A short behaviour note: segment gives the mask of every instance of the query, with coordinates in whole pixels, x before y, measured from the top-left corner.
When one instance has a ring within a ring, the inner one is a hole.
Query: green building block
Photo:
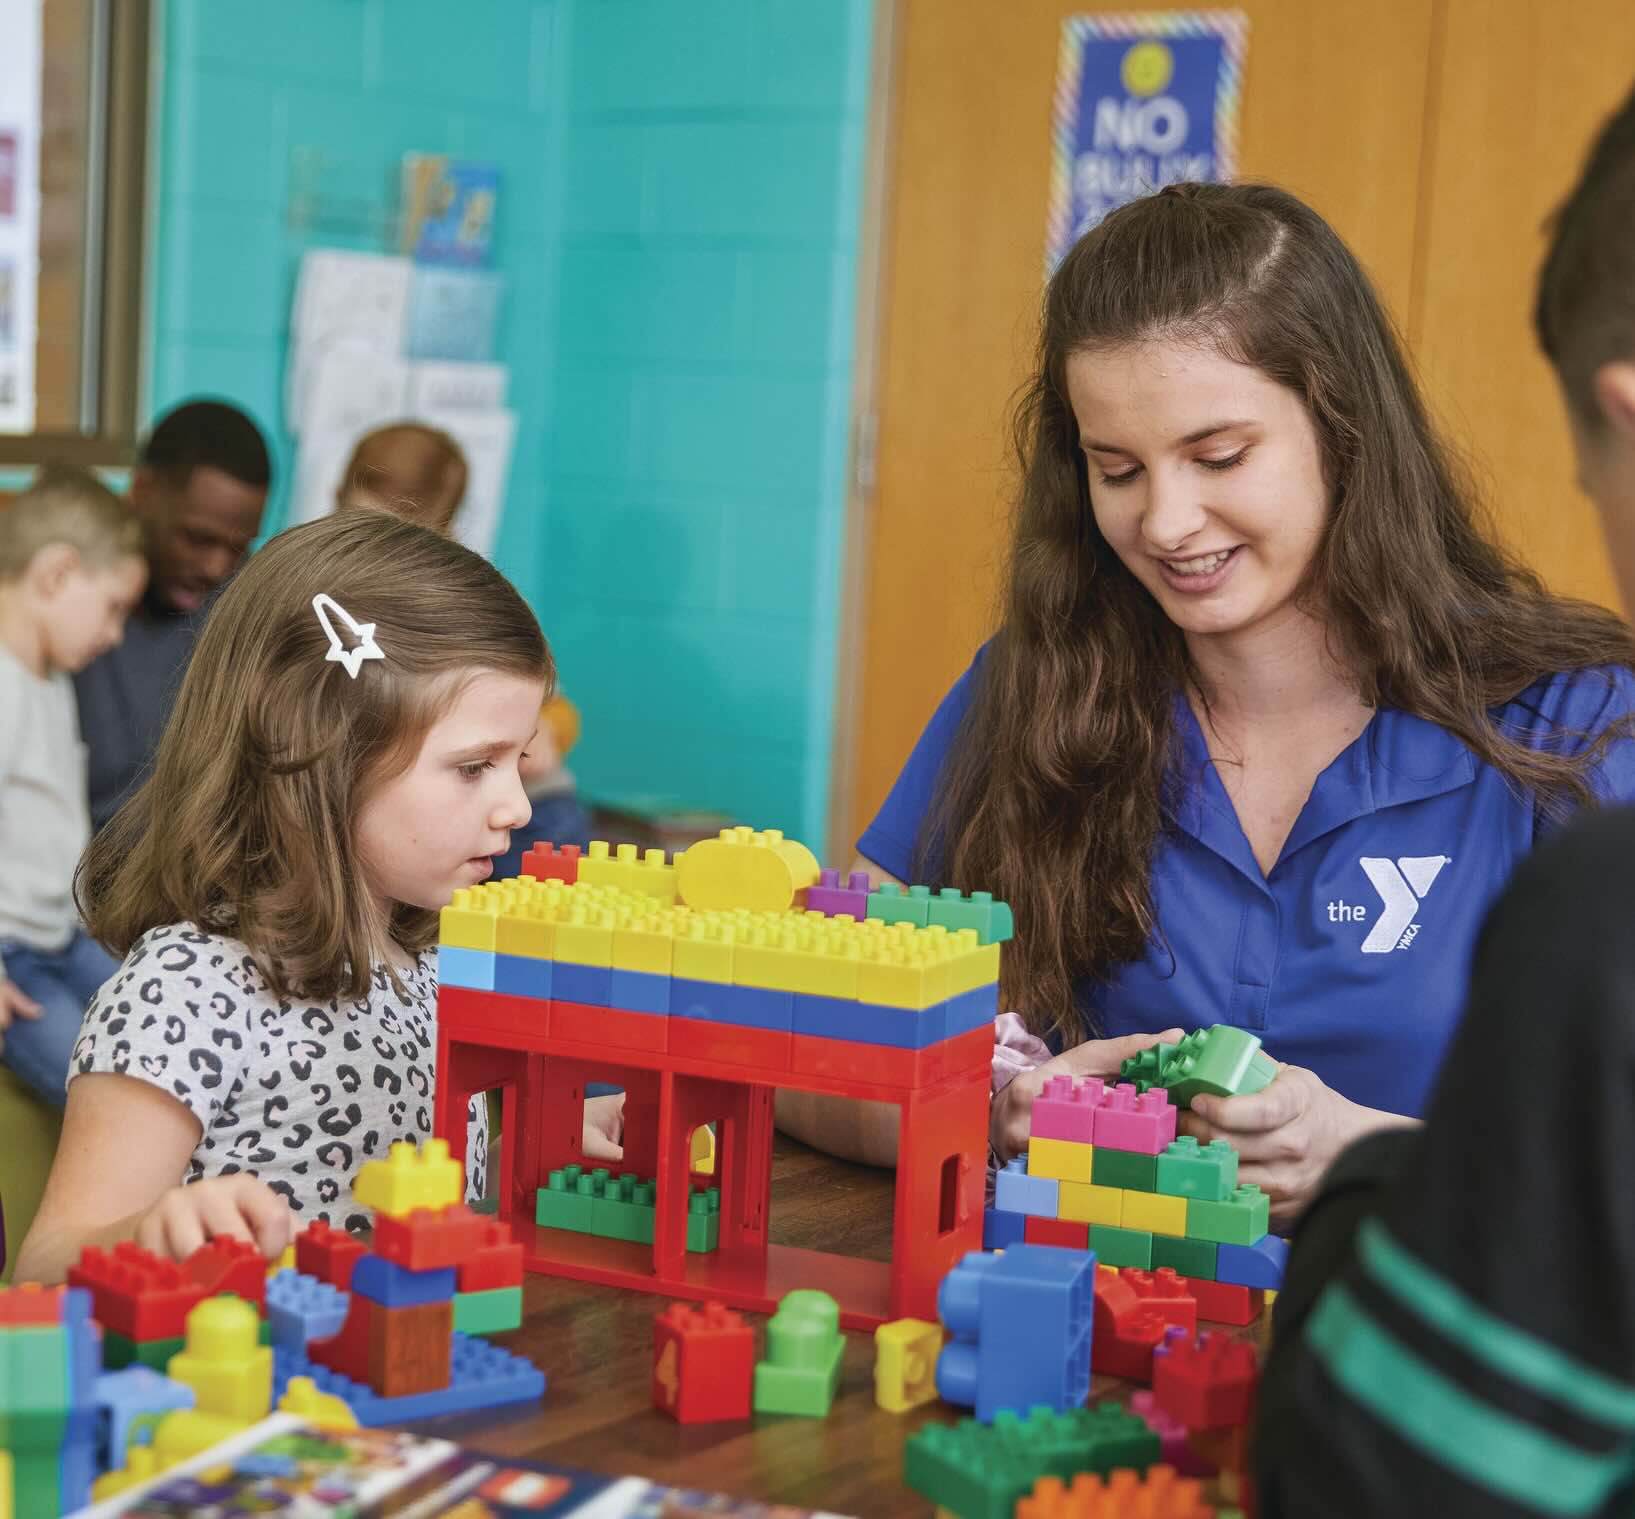
[[[1007,903],[995,901],[990,892],[980,891],[966,896],[953,887],[947,887],[929,901],[928,926],[942,926],[953,932],[967,928],[976,930],[980,944],[985,945],[1007,942],[1013,937],[1013,916]]]
[[[839,1380],[845,1340],[838,1327],[838,1305],[829,1294],[809,1289],[797,1289],[785,1295],[767,1326],[767,1359],[755,1365],[752,1402],[756,1412],[821,1417],[828,1415]]]
[[[1167,1266],[1181,1275],[1206,1280],[1217,1280],[1217,1242],[1207,1240],[1154,1235],[1151,1269],[1155,1271]],[[1192,1204],[1189,1200],[1188,1208],[1190,1213]]]
[[[103,1338],[103,1365],[106,1370],[117,1370],[133,1364],[141,1364],[163,1373],[167,1372],[169,1359],[185,1348],[185,1337],[180,1337],[149,1341],[135,1342],[113,1330],[104,1329]]]
[[[61,1474],[62,1460],[59,1437],[47,1450],[19,1449],[12,1451],[12,1503],[3,1510],[8,1515],[14,1513],[24,1519],[34,1515],[55,1516],[63,1513],[64,1506],[61,1500]]]
[[[656,1215],[656,1185],[631,1174],[625,1174],[607,1181],[602,1194],[593,1199],[590,1232],[605,1237],[636,1243],[653,1243]]]
[[[1161,1085],[1168,1089],[1177,1108],[1189,1108],[1192,1097],[1200,1093],[1222,1096],[1246,1095],[1264,1088],[1276,1076],[1277,1064],[1261,1050],[1261,1039],[1243,1029],[1219,1023],[1206,1030],[1193,1031],[1174,1046],[1159,1046],[1124,1061],[1120,1075],[1141,1087]]]
[[[522,1288],[518,1286],[455,1294],[452,1326],[456,1331],[469,1335],[484,1335],[517,1329],[522,1323]]]
[[[575,1165],[549,1172],[546,1185],[536,1190],[536,1225],[590,1234],[593,1203],[609,1174],[604,1168],[590,1173]]]
[[[930,902],[930,887],[922,885],[910,886],[906,892],[894,883],[887,882],[879,885],[870,894],[867,901],[866,917],[890,923],[907,922],[922,927],[927,926]]]
[[[720,1192],[714,1187],[701,1191],[689,1187],[686,1250],[697,1253],[706,1253],[718,1249],[720,1222]]]
[[[1088,1248],[1096,1254],[1098,1264],[1115,1267],[1132,1267],[1144,1270],[1153,1270],[1153,1245],[1155,1236],[1151,1232],[1093,1224],[1089,1226]]]
[[[1214,1139],[1206,1146],[1200,1146],[1195,1136],[1182,1136],[1170,1144],[1157,1158],[1157,1192],[1164,1194],[1213,1201],[1227,1201],[1237,1185],[1239,1155],[1226,1140]]]
[[[1187,1211],[1187,1237],[1224,1244],[1251,1245],[1264,1237],[1269,1231],[1269,1199],[1255,1184],[1245,1184],[1235,1189],[1230,1200],[1217,1202],[1189,1199]]]
[[[1164,1074],[1179,1045],[1160,1043],[1144,1050],[1122,1062],[1120,1069],[1120,1080],[1134,1085],[1139,1095],[1152,1088],[1165,1086]]]
[[[1096,1185],[1151,1192],[1157,1191],[1157,1156],[1118,1150],[1095,1145],[1092,1154],[1092,1182]]]
[[[1036,1407],[1025,1418],[1008,1411],[999,1413],[990,1426],[968,1418],[955,1425],[925,1423],[905,1444],[905,1484],[938,1507],[964,1519],[1011,1519],[1019,1499],[1031,1491],[1039,1476],[1053,1475],[1067,1482],[1085,1471],[1105,1476],[1117,1468],[1145,1469],[1160,1459],[1159,1437],[1138,1417],[1113,1402],[1061,1412]]]
[[[0,1328],[0,1449],[11,1449],[20,1454],[49,1450],[54,1464],[58,1458],[65,1431],[69,1401],[69,1333],[60,1325],[44,1324]]]

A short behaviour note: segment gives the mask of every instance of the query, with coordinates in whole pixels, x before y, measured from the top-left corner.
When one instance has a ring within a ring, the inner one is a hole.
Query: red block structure
[[[559,846],[546,842],[538,842],[523,856],[519,874],[531,876],[540,881],[555,879],[568,884],[576,884],[581,847],[573,844]]]
[[[524,1247],[513,1240],[508,1225],[489,1219],[481,1219],[482,1232],[477,1247],[458,1267],[457,1292],[467,1293],[521,1285],[524,1272]]]
[[[1126,1279],[1128,1273],[1098,1266],[1094,1289],[1094,1310],[1091,1345],[1092,1371],[1142,1383],[1151,1382],[1154,1350],[1162,1342],[1167,1328],[1161,1308],[1148,1305]]]
[[[1088,1248],[1088,1224],[1071,1220],[1053,1219],[1031,1215],[1026,1217],[1024,1224],[1024,1242],[1084,1250]]]
[[[1197,1318],[1234,1327],[1243,1327],[1254,1321],[1264,1307],[1264,1290],[1190,1277],[1184,1280],[1197,1302]]]
[[[1166,1326],[1180,1326],[1190,1334],[1197,1332],[1198,1302],[1191,1289],[1191,1280],[1180,1277],[1172,1268],[1165,1267],[1153,1272],[1127,1268],[1120,1273],[1121,1279],[1145,1307],[1160,1313]]]
[[[750,1417],[755,1355],[754,1332],[741,1316],[717,1302],[707,1302],[700,1310],[678,1302],[655,1317],[652,1398],[654,1406],[684,1424],[717,1422]]]
[[[350,1291],[352,1270],[369,1248],[343,1229],[336,1229],[321,1219],[310,1225],[296,1237],[296,1264],[299,1271],[329,1283],[342,1290]]]
[[[1220,1430],[1248,1422],[1259,1372],[1254,1347],[1208,1330],[1196,1338],[1182,1330],[1170,1330],[1153,1355],[1153,1392],[1158,1405],[1192,1431]]]
[[[461,1266],[481,1248],[489,1223],[460,1202],[441,1210],[416,1209],[402,1218],[376,1211],[372,1244],[375,1255],[416,1272]]]

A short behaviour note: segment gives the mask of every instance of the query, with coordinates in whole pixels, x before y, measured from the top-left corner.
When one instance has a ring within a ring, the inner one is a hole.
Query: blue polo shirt
[[[1261,873],[1187,701],[1176,697],[1184,776],[1178,815],[1156,844],[1151,881],[1157,925],[1142,960],[1117,966],[1104,984],[1080,983],[1077,999],[1088,1029],[1107,1036],[1226,1022],[1253,1030],[1276,1058],[1310,1068],[1334,1089],[1367,1106],[1418,1116],[1462,1010],[1476,933],[1492,900],[1549,825],[1533,803],[1447,731],[1400,710],[1379,709],[1362,734],[1319,775],[1271,873]],[[1561,752],[1581,752],[1605,727],[1635,710],[1635,676],[1622,667],[1551,676],[1492,714],[1510,736]],[[913,846],[950,745],[974,693],[981,652],[935,712],[886,801],[859,840],[859,852],[900,879],[911,879]],[[1623,736],[1610,745],[1591,780],[1603,800],[1635,801],[1635,742]],[[1547,1037],[1550,1009],[1539,1008],[1541,1037]]]

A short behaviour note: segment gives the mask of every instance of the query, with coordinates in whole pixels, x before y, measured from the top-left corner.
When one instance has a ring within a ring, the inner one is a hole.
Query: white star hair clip
[[[384,655],[374,637],[376,625],[372,623],[358,623],[332,598],[325,593],[313,597],[312,607],[329,641],[325,661],[341,662],[350,678],[356,680],[363,660],[384,660]],[[356,640],[355,647],[345,647],[335,626],[329,618],[332,612]]]

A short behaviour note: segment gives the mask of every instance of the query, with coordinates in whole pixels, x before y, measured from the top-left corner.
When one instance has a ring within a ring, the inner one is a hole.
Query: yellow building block
[[[710,1174],[715,1172],[716,1156],[715,1135],[708,1125],[700,1125],[691,1136],[689,1171]]]
[[[463,1200],[463,1167],[449,1156],[447,1140],[431,1139],[417,1152],[414,1145],[404,1140],[391,1145],[387,1159],[368,1162],[362,1167],[353,1185],[353,1197],[362,1205],[392,1217],[401,1217],[418,1208],[438,1210]]]
[[[1122,1210],[1122,1190],[1116,1188],[1072,1181],[1062,1181],[1059,1185],[1058,1217],[1064,1220],[1117,1227],[1121,1226]]]
[[[14,1519],[15,1510],[13,1484],[13,1459],[9,1451],[0,1448],[0,1519]]]
[[[360,1426],[351,1408],[339,1397],[322,1392],[311,1377],[292,1377],[277,1405],[279,1411],[297,1415],[316,1427],[332,1429],[355,1429]]]
[[[884,942],[872,943],[865,937],[860,959],[857,996],[860,1001],[920,1011],[948,1000],[948,961],[945,947],[915,942],[911,925],[900,925],[910,930],[906,936],[886,935]]]
[[[293,1243],[288,1245],[279,1257],[268,1265],[266,1274],[269,1278],[286,1269],[296,1270],[296,1252]]]
[[[542,899],[519,903],[501,914],[497,921],[495,946],[496,952],[537,959],[552,959],[555,953],[555,923],[552,909]]]
[[[441,910],[439,942],[449,947],[494,951],[496,947],[497,899],[489,897],[481,886],[456,889],[452,902]]]
[[[1185,1237],[1187,1222],[1187,1198],[1127,1189],[1122,1189],[1121,1227],[1170,1236]]]
[[[734,963],[735,931],[731,923],[711,922],[695,914],[688,921],[685,934],[678,934],[674,945],[672,972],[674,976],[693,980],[731,983]]]
[[[1028,1176],[1090,1185],[1093,1149],[1091,1144],[1078,1141],[1050,1138],[1030,1137],[1028,1147]]]
[[[643,918],[635,918],[614,928],[611,946],[611,963],[614,968],[664,976],[672,975],[674,945],[677,929],[676,916],[668,913],[659,913]]]
[[[936,1399],[935,1367],[943,1342],[943,1330],[939,1324],[913,1319],[902,1319],[883,1324],[875,1330],[876,1359],[875,1370],[876,1403],[881,1409],[896,1413],[905,1412]]]
[[[122,1469],[105,1473],[92,1483],[92,1499],[99,1503],[149,1480],[160,1473],[158,1455],[152,1445],[127,1444],[127,1465]],[[9,1519],[9,1511],[0,1510]]]
[[[611,908],[574,905],[555,925],[555,961],[595,967],[609,967],[612,963],[612,942],[617,915]]]
[[[186,1316],[186,1347],[168,1360],[167,1376],[193,1389],[196,1412],[249,1424],[266,1416],[272,1402],[273,1354],[270,1347],[258,1344],[259,1318],[254,1308],[241,1298],[226,1294],[199,1302]]]
[[[775,921],[772,927],[756,925],[737,940],[733,971],[734,983],[745,986],[854,1000],[858,997],[860,949],[857,939],[842,928],[807,924],[793,917]]]
[[[718,838],[691,845],[677,862],[677,877],[681,901],[696,910],[728,910],[741,907],[756,911],[786,911],[795,903],[796,893],[817,882],[820,872],[816,859],[803,844],[786,838],[777,830],[756,832],[746,827],[722,829]]]
[[[667,863],[662,849],[651,848],[643,852],[635,844],[621,844],[612,849],[605,841],[591,841],[579,862],[577,873],[579,883],[614,887],[624,892],[649,898],[664,906],[674,905],[678,897],[677,870],[675,863]]]
[[[948,966],[949,996],[953,997],[997,982],[1000,974],[1000,944],[984,946],[977,942],[976,930],[964,928],[950,937],[955,947]],[[937,930],[927,929],[928,934]]]

